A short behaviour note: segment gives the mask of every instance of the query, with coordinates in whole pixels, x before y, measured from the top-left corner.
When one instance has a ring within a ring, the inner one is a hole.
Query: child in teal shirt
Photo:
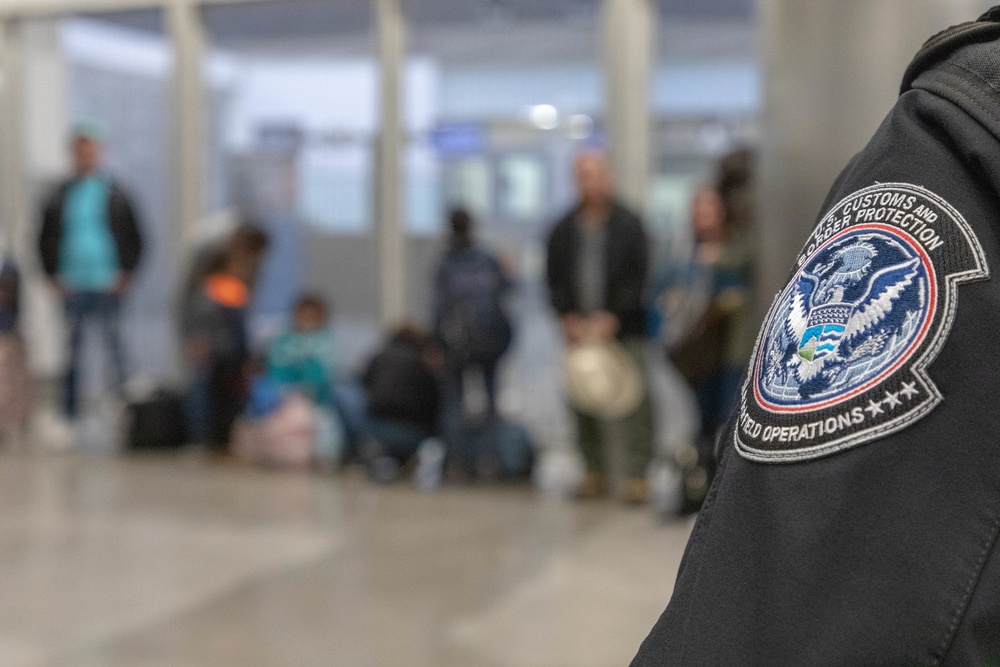
[[[283,387],[298,391],[313,400],[317,406],[332,407],[331,384],[334,378],[336,366],[334,340],[328,325],[328,313],[326,303],[318,296],[306,295],[297,299],[294,306],[292,328],[272,342],[268,358],[268,377]]]
[[[298,393],[310,399],[316,408],[317,424],[317,436],[316,457],[321,460],[336,460],[343,445],[343,430],[335,411],[332,388],[336,373],[336,359],[334,339],[329,327],[329,315],[327,306],[323,298],[313,295],[302,295],[294,303],[292,326],[290,330],[276,338],[271,344],[267,361],[267,377],[285,392]]]

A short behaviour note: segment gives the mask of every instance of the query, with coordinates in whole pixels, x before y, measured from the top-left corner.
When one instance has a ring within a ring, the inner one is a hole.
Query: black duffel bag
[[[158,390],[146,399],[128,404],[127,412],[127,447],[129,451],[174,450],[181,448],[187,442],[183,398],[179,393],[166,390]]]

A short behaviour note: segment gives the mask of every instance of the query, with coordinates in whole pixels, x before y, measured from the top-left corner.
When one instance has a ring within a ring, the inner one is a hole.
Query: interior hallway
[[[404,483],[391,487],[375,487],[356,474],[328,477],[200,465],[173,458],[96,459],[72,455],[5,454],[0,457],[0,659],[3,666],[172,667],[199,666],[511,666],[608,667],[627,664],[668,599],[691,521],[661,525],[651,512],[610,503],[575,504],[538,495],[526,488],[455,488],[424,496]]]

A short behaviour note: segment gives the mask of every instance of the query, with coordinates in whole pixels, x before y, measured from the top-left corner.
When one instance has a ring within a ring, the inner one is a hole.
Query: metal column
[[[198,224],[204,213],[205,146],[206,142],[205,122],[206,110],[203,59],[206,44],[200,6],[193,1],[179,0],[168,5],[167,19],[175,53],[173,104],[173,185],[178,226],[176,236],[178,242],[176,260],[182,261],[195,239]]]
[[[603,25],[605,81],[605,101],[610,157],[620,193],[628,203],[640,211],[645,211],[648,204],[651,162],[650,142],[651,138],[651,90],[657,15],[653,0],[605,0]]]
[[[405,24],[400,0],[376,0],[379,58],[381,71],[380,86],[381,121],[377,149],[374,191],[376,224],[379,251],[380,313],[382,324],[387,327],[399,324],[406,316],[405,242],[401,211],[401,196],[402,182],[400,165],[403,136],[401,113],[401,80],[405,43]]]

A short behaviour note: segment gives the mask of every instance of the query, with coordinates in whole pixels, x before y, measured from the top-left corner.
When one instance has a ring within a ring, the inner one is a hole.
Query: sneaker
[[[417,465],[413,475],[414,484],[418,490],[425,492],[432,492],[438,489],[442,482],[446,450],[442,442],[435,438],[430,438],[422,442],[417,452]]]
[[[678,516],[681,512],[685,495],[682,471],[669,461],[659,460],[652,465],[648,476],[650,487],[650,501],[653,507],[661,517],[668,519]]]
[[[55,453],[66,453],[75,449],[75,425],[65,417],[50,411],[39,412],[34,420],[32,426],[31,440],[39,444],[45,451]]]
[[[640,477],[641,478],[631,478],[626,480],[623,495],[623,500],[629,504],[645,504],[649,502],[650,498],[650,488],[648,480]]]
[[[607,495],[608,490],[606,477],[602,474],[593,472],[588,472],[576,490],[575,495],[577,499],[585,500],[601,498]]]

